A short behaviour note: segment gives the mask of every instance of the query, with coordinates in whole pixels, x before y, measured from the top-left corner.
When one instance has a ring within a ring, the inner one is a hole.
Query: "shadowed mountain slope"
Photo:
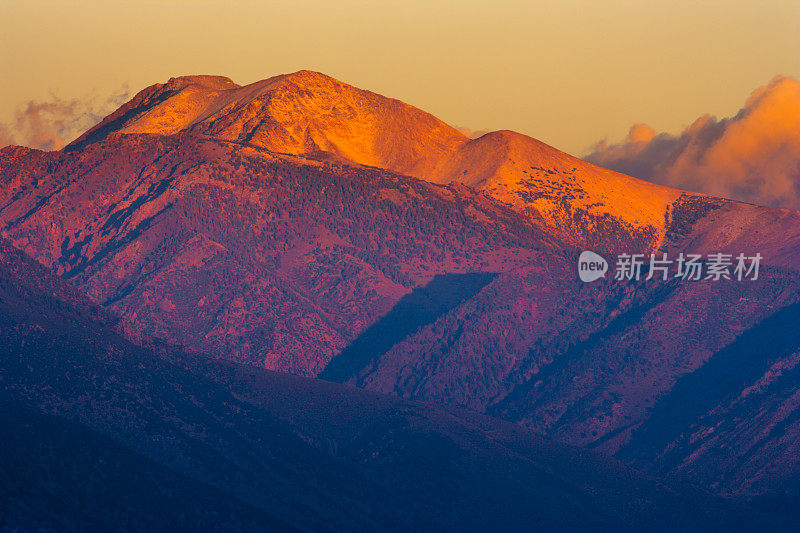
[[[697,492],[680,494],[612,460],[547,441],[519,427],[468,412],[394,399],[337,385],[196,358],[168,349],[174,364],[124,341],[107,327],[114,323],[73,289],[0,240],[0,366],[0,419],[13,437],[4,439],[0,473],[0,524],[13,529],[84,529],[90,522],[99,528],[121,530],[264,530],[438,530],[442,527],[483,531],[491,525],[508,530],[579,531],[689,530],[708,531],[718,527],[744,531],[760,523],[784,531],[790,524],[778,515],[758,514],[742,506]]]
[[[763,491],[764,485],[785,486],[790,493],[800,493],[800,466],[794,458],[800,456],[800,435],[797,429],[800,418],[800,394],[797,390],[800,376],[800,305],[796,303],[779,310],[743,333],[696,371],[681,378],[670,391],[654,405],[652,415],[633,432],[630,439],[617,455],[656,472],[676,476],[676,472],[691,477],[711,477],[725,471],[718,484],[728,490],[746,488],[752,492]],[[712,451],[727,448],[738,449],[738,455],[717,454]]]
[[[0,403],[0,423],[4,429],[0,467],[0,528],[11,531],[158,531],[167,528],[180,531],[202,530],[207,531],[297,531],[294,527],[255,507],[231,497],[228,493],[170,469],[95,431],[82,424],[22,407],[17,401],[2,399]]]
[[[47,153],[10,148],[0,151],[0,170],[4,187],[0,195],[0,220],[15,244],[86,290],[94,299],[120,314],[130,337],[155,336],[203,351],[216,350],[233,359],[314,376],[328,360],[412,289],[440,274],[487,270],[497,272],[521,268],[537,270],[563,262],[560,245],[529,220],[500,203],[461,185],[445,187],[374,169],[335,165],[281,156],[235,144],[189,136],[136,136],[118,136],[71,153]]]
[[[800,278],[795,270],[764,266],[757,281],[602,281],[587,285],[573,279],[544,278],[530,273],[504,273],[474,297],[384,351],[346,381],[365,388],[443,403],[459,404],[531,427],[556,439],[630,457],[636,455],[638,466],[725,492],[752,493],[798,491],[793,481],[800,459],[796,448],[800,433],[797,417],[797,383],[775,376],[794,372],[798,366],[794,352],[780,352],[769,337],[791,338],[798,318],[791,311],[800,299]],[[661,403],[683,382],[693,383],[682,392],[683,405],[704,406],[702,411],[683,412],[692,445],[667,443],[641,448],[637,439],[628,444],[632,432],[658,414]],[[760,352],[740,352],[751,366],[728,365],[727,350],[774,315],[784,316],[758,344]],[[705,401],[703,395],[719,381],[732,382],[725,395]],[[661,456],[669,450],[672,458],[666,464]]]
[[[391,310],[363,333],[352,343],[330,361],[319,375],[321,379],[340,382],[346,381],[364,367],[372,363],[394,345],[424,326],[433,322],[438,318],[473,296],[497,276],[492,273],[472,273],[470,274],[449,274],[436,276],[432,281],[423,287],[415,289],[412,293],[403,297]]]

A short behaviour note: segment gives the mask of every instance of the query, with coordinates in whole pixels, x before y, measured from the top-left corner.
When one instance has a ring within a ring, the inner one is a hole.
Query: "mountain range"
[[[162,345],[154,350],[131,344],[114,330],[117,319],[4,241],[0,241],[0,329],[3,379],[0,383],[0,418],[8,431],[2,443],[0,523],[5,530],[67,531],[93,529],[129,531],[198,530],[250,531],[435,530],[454,528],[480,532],[497,526],[509,530],[573,531],[704,530],[719,527],[741,532],[765,523],[781,531],[791,525],[786,517],[692,489],[669,487],[605,456],[550,441],[521,427],[454,407],[440,407],[263,369],[222,362]]]
[[[800,391],[797,386],[800,357],[800,212],[762,207],[662,187],[591,165],[524,135],[502,130],[471,139],[421,109],[303,70],[241,87],[224,77],[191,75],[149,87],[60,152],[44,152],[15,146],[0,149],[0,228],[9,242],[63,279],[57,280],[23,258],[35,281],[25,285],[48,310],[64,305],[50,300],[50,284],[68,292],[67,282],[104,308],[80,300],[89,317],[74,333],[61,317],[45,328],[38,307],[5,329],[32,328],[43,343],[66,336],[68,349],[52,343],[12,369],[3,386],[10,403],[35,412],[32,425],[60,425],[59,439],[72,432],[119,458],[118,445],[153,473],[165,467],[191,479],[200,502],[222,489],[243,503],[224,511],[257,522],[266,516],[276,524],[316,529],[323,523],[382,524],[398,518],[375,502],[384,498],[400,507],[420,505],[405,489],[422,483],[433,506],[457,492],[466,524],[482,525],[474,513],[509,516],[530,501],[541,502],[508,527],[573,514],[570,497],[547,504],[555,489],[542,490],[538,470],[503,461],[543,460],[531,451],[547,447],[548,473],[586,457],[593,465],[558,475],[598,498],[591,505],[612,505],[595,487],[610,482],[628,502],[637,491],[618,478],[653,481],[617,463],[617,459],[671,484],[749,500],[776,516],[788,516],[800,490]],[[576,276],[580,251],[593,250],[612,260],[617,253],[762,255],[758,280],[603,280],[587,285]],[[276,474],[286,485],[263,488],[256,478],[275,466],[258,455],[267,433],[284,449],[293,472]],[[316,478],[308,463],[325,469],[328,489],[301,495],[287,488],[299,478]],[[444,472],[426,479],[409,458],[419,449]],[[314,509],[315,522],[299,522],[283,513],[293,505]],[[496,498],[477,508],[478,486],[498,486]],[[213,454],[227,454],[232,470],[207,471]],[[9,338],[9,360],[28,343],[28,334]],[[465,479],[456,473],[474,460],[488,470]],[[64,382],[71,366],[89,371],[74,387]],[[125,420],[117,403],[150,406]],[[351,516],[341,514],[340,496],[360,502]],[[163,387],[140,392],[137,371]],[[416,508],[408,520],[432,521],[430,509]],[[626,507],[619,527],[642,526]],[[686,504],[647,497],[651,509]],[[253,504],[281,496],[296,498],[291,504]],[[186,512],[199,521],[210,520],[200,505]],[[363,501],[363,487],[375,485],[375,500]],[[406,476],[398,488],[376,482]],[[589,523],[588,514],[575,514],[575,527]],[[148,423],[164,436],[147,440]],[[59,359],[59,353],[82,354],[83,360]],[[8,313],[30,297],[16,295]],[[139,467],[117,462],[121,474]],[[349,470],[362,481],[344,480]],[[705,508],[726,504],[712,498]]]

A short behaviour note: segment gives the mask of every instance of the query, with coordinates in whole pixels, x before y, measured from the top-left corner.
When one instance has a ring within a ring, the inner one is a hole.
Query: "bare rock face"
[[[13,146],[0,150],[0,226],[9,240],[120,316],[120,328],[133,340],[159,338],[225,359],[344,382],[395,395],[467,407],[515,422],[567,442],[615,454],[650,472],[692,482],[723,493],[795,492],[800,436],[796,380],[799,347],[792,333],[800,294],[800,215],[795,211],[763,208],[656,186],[585,163],[526,136],[502,130],[471,141],[427,112],[304,70],[240,87],[224,77],[182,77],[146,89],[63,151],[46,153]],[[578,280],[575,263],[581,250],[594,250],[613,260],[615,252],[762,254],[761,275],[757,281],[617,281],[608,276],[589,285]]]

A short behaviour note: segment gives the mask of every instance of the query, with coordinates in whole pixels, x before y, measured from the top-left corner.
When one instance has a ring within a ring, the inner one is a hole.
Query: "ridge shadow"
[[[698,424],[708,420],[710,415],[722,405],[735,410],[725,416],[726,421],[751,415],[741,407],[736,409],[735,400],[741,399],[741,391],[767,373],[774,362],[795,352],[800,348],[800,303],[793,303],[779,310],[744,332],[730,344],[719,351],[695,371],[681,377],[669,393],[656,403],[649,418],[633,433],[630,442],[615,456],[640,467],[651,458],[660,456],[664,464],[678,464],[681,447],[695,447],[689,437]],[[798,371],[787,370],[782,376],[777,377],[769,387],[773,396],[786,397],[794,390]],[[800,415],[800,410],[795,410],[757,444],[762,444]],[[671,442],[679,445],[670,448]]]
[[[497,277],[497,273],[476,272],[462,274],[452,273],[436,275],[427,285],[417,288],[399,300],[389,312],[368,328],[346,348],[332,358],[322,372],[318,375],[319,379],[342,383],[347,381],[365,367],[375,361],[392,347],[422,327],[434,322],[440,317],[476,294]]]

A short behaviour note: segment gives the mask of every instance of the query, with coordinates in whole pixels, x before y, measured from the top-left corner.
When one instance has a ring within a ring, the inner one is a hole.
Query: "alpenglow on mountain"
[[[0,149],[0,226],[9,240],[120,317],[120,330],[130,339],[145,344],[154,338],[220,359],[345,383],[405,398],[461,406],[517,423],[561,441],[615,455],[648,473],[687,482],[721,494],[793,494],[800,467],[800,423],[796,388],[800,346],[794,332],[800,298],[800,213],[760,207],[662,187],[591,165],[524,135],[502,130],[472,140],[426,112],[314,72],[302,71],[240,87],[225,77],[185,76],[146,89],[62,151],[44,152],[18,147]],[[610,257],[616,253],[761,253],[761,277],[755,282],[659,280],[643,283],[606,279],[587,285],[578,280],[574,264],[585,249]]]

